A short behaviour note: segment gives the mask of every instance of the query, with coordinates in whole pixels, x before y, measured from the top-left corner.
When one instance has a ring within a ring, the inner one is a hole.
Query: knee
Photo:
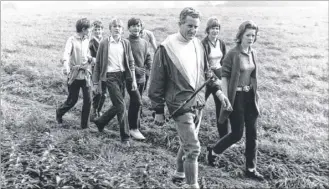
[[[125,110],[125,104],[124,103],[122,104],[118,104],[116,107],[118,113],[123,113]]]
[[[234,132],[231,133],[232,139],[234,143],[240,141],[243,135],[243,129],[242,131]]]
[[[183,160],[189,162],[193,162],[197,161],[199,154],[200,156],[201,151],[201,147],[199,141],[198,143],[192,144],[187,144],[183,146],[184,152]]]

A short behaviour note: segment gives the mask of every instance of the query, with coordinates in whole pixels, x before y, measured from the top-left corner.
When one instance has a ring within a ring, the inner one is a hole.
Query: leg
[[[201,111],[197,111],[197,113],[187,113],[180,116],[173,118],[175,119],[177,131],[181,141],[181,147],[184,155],[183,155],[182,159],[184,162],[184,171],[186,176],[186,180],[188,185],[197,185],[198,173],[198,164],[197,160],[200,153],[200,143],[198,137],[198,133],[200,125],[202,115]],[[179,167],[179,165],[176,166]]]
[[[251,168],[256,168],[257,156],[257,117],[258,117],[255,105],[254,100],[253,92],[249,92],[248,95],[248,99],[249,99],[246,105],[245,119],[246,127],[246,147],[245,151],[246,161],[246,169]]]
[[[102,82],[102,93],[98,104],[97,111],[98,115],[100,113],[105,101],[106,97],[106,84],[103,80]]]
[[[68,85],[68,90],[69,94],[66,101],[60,106],[59,107],[56,111],[57,117],[61,118],[61,117],[75,105],[78,99],[79,95],[80,86],[79,85],[78,80],[76,80],[70,85]]]
[[[138,129],[139,123],[138,124],[139,118],[139,112],[141,104],[141,98],[140,94],[138,90],[134,91],[131,90],[131,84],[130,82],[127,86],[127,90],[130,97],[130,103],[129,107],[128,114],[129,125],[131,130],[134,130]]]
[[[213,94],[213,98],[215,103],[216,109],[217,127],[220,139],[221,138],[225,137],[224,136],[228,134],[228,120],[227,120],[223,123],[222,124],[218,123],[219,113],[220,115],[221,105],[222,105],[220,101],[214,93]]]
[[[226,135],[217,142],[213,148],[213,150],[216,154],[220,154],[233,144],[237,142],[242,138],[244,126],[244,96],[243,92],[237,92],[235,100],[233,107],[233,111],[230,116],[229,119],[230,119],[232,132]]]
[[[88,128],[90,115],[91,105],[91,87],[89,86],[87,86],[87,84],[86,80],[83,80],[81,86],[83,94],[83,102],[81,118],[81,128]]]

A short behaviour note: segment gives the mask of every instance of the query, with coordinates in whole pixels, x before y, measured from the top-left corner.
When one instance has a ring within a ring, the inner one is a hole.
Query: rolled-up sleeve
[[[165,69],[165,61],[164,63],[165,58],[164,57],[166,54],[164,47],[159,47],[161,48],[158,48],[154,56],[154,60],[152,65],[152,69],[150,79],[150,84],[149,88],[148,95],[151,101],[151,105],[153,110],[158,114],[163,114],[164,112],[165,100],[165,92],[167,76]]]

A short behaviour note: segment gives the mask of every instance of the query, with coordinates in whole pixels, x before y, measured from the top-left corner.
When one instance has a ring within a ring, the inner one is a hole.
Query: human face
[[[256,30],[254,29],[247,28],[243,35],[242,34],[241,41],[241,45],[244,47],[249,47],[254,43],[256,35]]]
[[[94,27],[93,30],[93,35],[98,38],[101,38],[103,33],[103,28],[99,27]]]
[[[114,37],[118,37],[122,34],[123,30],[122,23],[114,22],[111,27],[110,30],[112,36]]]
[[[200,23],[200,19],[198,18],[194,18],[190,16],[187,16],[184,23],[180,23],[180,32],[183,37],[187,40],[191,40],[195,37],[197,32],[199,28]]]
[[[92,28],[83,28],[82,31],[82,35],[88,37],[89,38],[91,34]]]
[[[140,23],[139,23],[135,25],[131,25],[129,28],[129,31],[132,35],[137,36],[139,36],[141,31],[142,27]]]
[[[214,38],[212,39],[218,38],[220,30],[221,29],[217,26],[210,28],[208,34],[209,32],[208,36],[209,34],[209,37]]]

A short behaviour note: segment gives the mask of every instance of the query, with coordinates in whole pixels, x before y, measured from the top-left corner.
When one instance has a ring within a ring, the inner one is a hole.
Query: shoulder
[[[231,49],[228,51],[226,56],[231,57],[232,57],[236,56],[240,54],[240,51],[238,47],[236,45],[235,47]]]

